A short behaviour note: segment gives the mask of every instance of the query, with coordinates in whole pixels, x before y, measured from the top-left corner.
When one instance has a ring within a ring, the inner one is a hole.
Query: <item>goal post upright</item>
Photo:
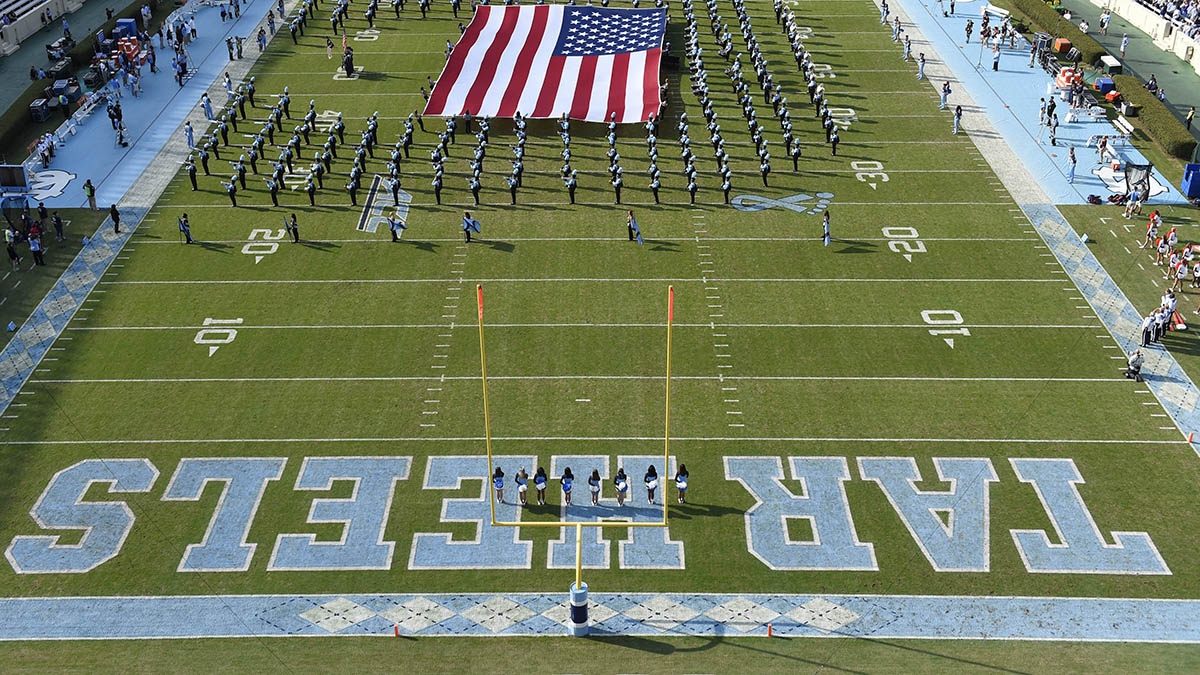
[[[587,635],[587,600],[588,586],[582,582],[582,535],[584,527],[607,528],[668,527],[668,503],[665,485],[669,472],[671,358],[674,293],[674,286],[668,286],[668,300],[666,330],[665,399],[664,425],[663,498],[662,521],[648,522],[606,521],[497,521],[495,497],[489,494],[492,527],[526,527],[575,528],[576,548],[575,582],[571,587],[569,634],[576,636]],[[489,485],[494,470],[487,387],[486,354],[484,336],[482,284],[477,284],[478,325],[480,352],[484,424],[488,474],[485,478],[485,485]]]

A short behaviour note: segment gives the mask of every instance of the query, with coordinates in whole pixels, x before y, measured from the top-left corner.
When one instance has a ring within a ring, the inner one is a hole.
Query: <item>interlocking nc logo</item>
[[[733,197],[730,201],[730,205],[739,210],[747,212],[754,212],[779,207],[805,214],[815,215],[824,212],[835,196],[834,193],[818,192],[813,203],[814,196],[802,193],[779,199],[775,199],[757,195],[740,195]]]
[[[58,197],[64,195],[67,185],[78,176],[64,170],[54,169],[37,172],[31,187],[30,198],[37,201]]]

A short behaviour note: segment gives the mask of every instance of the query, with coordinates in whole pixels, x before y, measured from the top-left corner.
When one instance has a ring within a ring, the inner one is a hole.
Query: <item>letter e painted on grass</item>
[[[988,572],[990,563],[989,513],[989,484],[998,480],[991,462],[988,458],[933,458],[939,480],[950,483],[949,491],[921,491],[915,485],[923,479],[915,461],[912,457],[859,457],[858,462],[861,477],[878,484],[934,570],[940,572]]]
[[[318,498],[313,500],[307,519],[309,523],[338,523],[343,526],[340,540],[317,542],[315,534],[279,534],[267,570],[390,570],[395,542],[383,540],[397,480],[407,480],[411,457],[307,457],[303,462],[295,486],[296,490],[329,491],[335,481],[351,481],[354,486],[351,497],[343,499]]]
[[[530,569],[532,557],[532,542],[518,540],[518,527],[492,527],[490,498],[494,500],[486,455],[470,456],[429,456],[423,490],[462,490],[464,481],[477,482],[480,487],[468,498],[442,498],[441,523],[470,523],[476,530],[472,539],[455,540],[450,532],[419,532],[414,534],[408,569]],[[525,467],[529,475],[529,503],[535,503],[532,475],[536,469],[536,456],[493,456],[493,466],[500,467],[505,474],[505,502],[495,504],[496,519],[500,522],[515,522],[521,519],[521,510],[517,505],[518,494],[515,477],[520,467]]]
[[[109,484],[109,493],[147,493],[158,478],[159,472],[148,459],[88,459],[77,463],[55,474],[29,513],[39,526],[48,530],[82,530],[78,543],[59,545],[57,535],[15,536],[4,555],[18,574],[54,573],[86,573],[116,556],[121,549],[135,521],[133,512],[124,501],[107,501],[85,502],[83,498],[94,483]]]
[[[850,478],[847,462],[843,457],[790,457],[793,480],[802,481],[802,494],[796,495],[781,483],[785,476],[779,457],[724,457],[726,480],[738,480],[757,501],[745,514],[745,527],[749,552],[773,570],[878,570],[873,545],[858,541],[843,483]],[[788,520],[807,520],[812,533],[810,541],[792,541],[788,535]]]
[[[268,482],[280,479],[287,458],[184,458],[180,462],[165,491],[163,501],[198,501],[209,482],[222,483],[220,497],[201,542],[197,544],[189,544],[177,568],[178,572],[199,572],[246,571],[249,567],[258,544],[247,542],[250,528]]]
[[[1147,532],[1112,531],[1111,535],[1115,543],[1108,544],[1076,487],[1085,482],[1072,459],[1014,458],[1010,461],[1018,479],[1032,485],[1054,529],[1059,543],[1051,543],[1045,530],[1010,530],[1018,551],[1029,572],[1044,573],[1171,575],[1170,571]]]

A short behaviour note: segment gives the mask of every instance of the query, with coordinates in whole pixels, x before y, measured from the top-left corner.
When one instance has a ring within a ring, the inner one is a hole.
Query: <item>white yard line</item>
[[[1124,439],[1070,439],[883,437],[673,437],[672,440],[692,442],[729,442],[733,441],[770,442],[921,443],[1074,444],[1110,444],[1187,445],[1186,440]],[[315,443],[439,442],[481,442],[485,440],[482,436],[466,437],[366,437],[344,438],[259,438],[143,439],[63,440],[4,441],[10,445],[119,445],[174,444]],[[493,440],[509,441],[662,441],[662,436],[492,436]]]
[[[29,379],[30,384],[138,384],[161,383],[240,383],[263,382],[369,382],[479,380],[479,376],[374,376],[284,377],[271,377],[153,378],[91,378]],[[760,376],[738,375],[673,375],[672,380],[759,381],[892,381],[915,382],[1026,382],[1053,383],[1127,383],[1127,378],[1070,378],[1004,377],[832,376]],[[665,375],[489,375],[489,381],[515,380],[643,380],[660,381],[665,379]]]
[[[465,278],[461,281],[473,283],[677,283],[704,282],[783,283],[982,283],[990,284],[1009,283],[1061,283],[1062,279],[1048,278],[878,278],[723,278],[689,277],[655,278]],[[431,279],[295,279],[221,280],[179,280],[101,281],[100,284],[116,286],[165,285],[239,285],[262,284],[414,284],[459,282],[458,278],[435,278]]]
[[[686,323],[675,322],[674,326],[678,328],[711,328],[715,326],[726,328],[832,328],[840,329],[853,328],[875,329],[894,328],[900,329],[915,328],[928,328],[928,324],[853,324],[819,323],[804,324],[794,323]],[[443,329],[448,327],[447,323],[430,324],[342,324],[320,325],[239,325],[238,330],[260,329],[277,330],[304,330],[308,329],[331,330],[392,329]],[[664,323],[485,323],[484,328],[662,328]],[[67,331],[191,331],[204,329],[204,325],[144,326],[70,326]],[[975,329],[1093,329],[1102,327],[1093,323],[1085,324],[961,324],[961,327]],[[475,328],[468,325],[457,325],[455,329]],[[713,337],[726,337],[723,333]]]

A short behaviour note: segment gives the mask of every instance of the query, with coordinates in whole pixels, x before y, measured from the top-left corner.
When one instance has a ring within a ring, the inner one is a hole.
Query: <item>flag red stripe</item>
[[[580,69],[569,114],[571,118],[581,119],[586,117],[590,106],[590,101],[593,84],[596,74],[598,56],[582,56]]]
[[[642,84],[643,100],[641,117],[642,121],[648,120],[651,114],[657,114],[661,101],[659,93],[660,80],[659,80],[661,48],[647,50],[646,55],[644,76]]]
[[[489,88],[497,73],[497,66],[501,57],[511,38],[518,20],[519,11],[506,11],[503,16],[501,25],[488,47],[481,63],[479,72],[468,93],[464,100],[463,108],[467,111],[474,111],[478,113]],[[455,115],[464,111],[448,111]]]
[[[611,114],[615,112],[617,121],[623,121],[630,56],[630,53],[621,53],[614,56],[608,96],[606,115],[606,121]]]
[[[553,55],[550,59],[538,101],[532,116],[541,118],[548,117],[551,113],[557,94],[566,57]]]
[[[489,13],[493,8],[487,5],[476,7],[476,13],[466,32],[455,47],[446,66],[438,79],[424,112],[428,115],[442,115],[450,91],[460,74],[469,52],[478,39],[488,19]]]
[[[550,7],[546,5],[535,6],[531,27],[526,42],[518,56],[509,84],[503,96],[497,115],[501,117],[512,117],[516,111],[521,95],[528,81],[538,76],[528,72],[542,40],[547,24]]]

